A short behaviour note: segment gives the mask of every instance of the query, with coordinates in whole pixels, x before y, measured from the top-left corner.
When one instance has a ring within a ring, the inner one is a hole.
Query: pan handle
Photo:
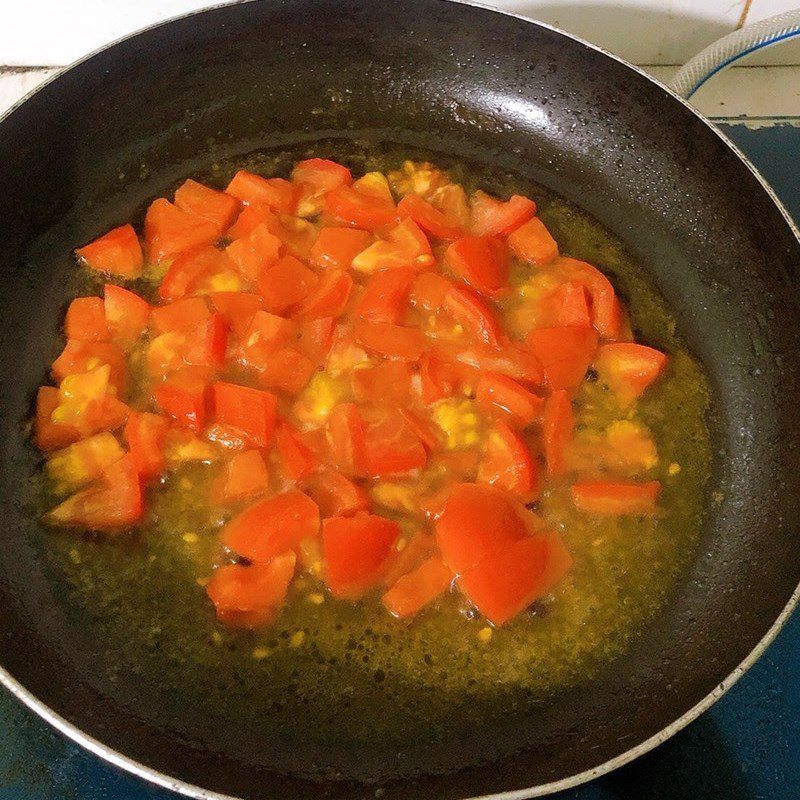
[[[726,67],[748,54],[792,38],[800,36],[800,9],[773,16],[739,29],[711,44],[683,65],[668,85],[677,94],[688,99],[709,79]]]

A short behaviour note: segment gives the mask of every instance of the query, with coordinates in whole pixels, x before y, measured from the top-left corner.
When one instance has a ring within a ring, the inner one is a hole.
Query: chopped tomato
[[[90,268],[103,273],[116,275],[128,279],[134,279],[141,276],[144,259],[140,243],[134,230],[130,223],[113,229],[96,240],[76,250],[76,254],[81,261]]]
[[[566,472],[566,450],[571,440],[574,423],[572,407],[568,392],[564,390],[559,390],[553,392],[544,405],[542,428],[545,458],[548,474],[555,477],[562,475]]]
[[[306,220],[291,216],[268,214],[264,219],[271,233],[278,237],[288,252],[296,258],[306,260],[317,237],[317,228]]]
[[[309,483],[308,492],[311,497],[318,505],[323,518],[342,516],[349,516],[364,511],[369,511],[369,500],[365,491],[340,472],[332,469],[324,469],[315,475]]]
[[[75,490],[100,477],[109,466],[124,456],[124,452],[114,435],[109,432],[100,432],[80,441],[73,443],[53,454],[48,459],[45,466],[46,474],[57,486],[59,492],[66,490]]]
[[[215,479],[212,490],[213,500],[227,504],[240,502],[257,496],[265,492],[269,486],[269,477],[266,465],[262,456],[258,450],[252,449],[236,453],[225,466],[223,472]]]
[[[206,246],[196,248],[179,254],[172,262],[158,289],[159,297],[165,301],[178,300],[194,293],[203,278],[215,274],[228,272],[233,270],[233,264],[225,253],[214,247]]]
[[[306,321],[301,324],[297,345],[299,350],[311,360],[318,367],[325,359],[332,346],[335,326],[335,319],[331,317],[321,317],[313,320]]]
[[[349,269],[356,255],[366,248],[372,238],[372,234],[367,231],[352,228],[332,227],[325,227],[321,231],[310,253],[310,259],[311,263],[321,268],[335,268],[345,270]]]
[[[409,291],[414,277],[414,272],[408,268],[400,268],[381,271],[374,274],[366,284],[366,288],[356,307],[356,314],[369,322],[399,324],[407,307]]]
[[[198,432],[203,428],[206,417],[206,399],[208,384],[194,369],[186,368],[173,373],[154,389],[153,393],[155,401],[159,408],[179,425],[186,427],[193,431]]]
[[[379,180],[372,177],[368,183],[364,179],[377,173],[369,173],[350,186],[342,185],[329,192],[326,196],[326,209],[336,218],[349,225],[371,231],[379,229],[392,224],[396,219],[397,211],[387,183],[384,191],[379,185]]]
[[[215,606],[217,618],[220,622],[237,627],[252,629],[270,623],[283,603],[296,568],[296,556],[294,552],[288,551],[278,555],[266,564],[254,564],[246,566],[238,564],[223,565],[215,570],[206,588],[207,595]]]
[[[472,196],[471,227],[473,233],[478,236],[497,236],[510,234],[533,217],[536,211],[536,204],[528,198],[518,195],[514,195],[507,201],[503,202],[478,189]]]
[[[445,262],[449,269],[479,293],[492,297],[497,297],[507,289],[510,270],[508,251],[505,242],[498,238],[470,236],[459,239],[452,243],[445,253]]]
[[[495,348],[500,347],[501,327],[491,309],[477,296],[468,289],[460,286],[452,286],[445,295],[442,308],[465,329],[471,336]]]
[[[73,495],[45,515],[45,520],[53,524],[111,532],[129,527],[139,521],[143,513],[142,494],[137,471],[131,456],[124,456],[107,467],[99,479],[87,488]]]
[[[537,357],[528,349],[502,336],[499,343],[499,348],[477,345],[463,348],[457,352],[456,357],[457,361],[476,370],[499,373],[515,380],[538,385],[543,383],[544,379],[542,367]]]
[[[528,448],[519,435],[503,422],[498,421],[489,433],[481,462],[478,469],[477,477],[480,482],[498,486],[520,496],[527,501],[535,499],[540,495],[541,481],[539,465],[532,457]]]
[[[237,353],[238,361],[243,365],[261,371],[266,369],[274,353],[296,341],[298,336],[298,328],[295,322],[262,310],[257,310],[253,315],[249,325],[242,337],[242,342]]]
[[[278,212],[288,214],[294,213],[298,194],[297,188],[283,178],[265,178],[244,170],[239,170],[234,176],[226,188],[225,192],[243,202],[249,204],[260,204],[268,206]]]
[[[399,413],[403,418],[408,428],[419,440],[429,452],[436,450],[441,444],[439,431],[433,423],[419,414],[407,408],[400,408]]]
[[[228,330],[224,318],[219,314],[213,314],[206,320],[198,323],[186,329],[187,346],[183,356],[188,365],[206,366],[218,369],[224,365],[227,346]]]
[[[242,431],[250,442],[257,447],[266,447],[271,444],[275,427],[277,399],[273,393],[226,382],[214,382],[211,387],[211,394],[214,417],[217,421],[225,425],[229,425]]]
[[[560,257],[554,266],[567,278],[581,283],[586,287],[591,299],[591,311],[593,325],[601,336],[606,339],[618,339],[623,323],[620,305],[615,295],[614,288],[606,276],[592,265],[572,258]]]
[[[538,303],[538,309],[539,327],[580,327],[587,328],[593,325],[585,286],[581,283],[576,281],[568,281],[561,284]]]
[[[139,476],[143,479],[158,477],[165,470],[164,446],[169,425],[165,418],[150,412],[130,412],[123,434]]]
[[[76,426],[52,421],[52,413],[59,404],[59,391],[57,387],[43,386],[37,391],[36,412],[34,426],[34,432],[36,444],[39,449],[45,451],[56,450],[67,446],[81,439],[81,432]]]
[[[141,336],[147,328],[150,314],[150,307],[148,303],[136,294],[113,284],[104,284],[104,310],[105,318],[111,337],[117,344],[126,349],[133,345]]]
[[[382,477],[404,473],[424,467],[427,459],[426,450],[407,422],[399,411],[393,410],[386,413],[379,419],[366,427],[364,432],[365,448],[365,460],[367,472],[371,477]]]
[[[413,306],[425,311],[435,313],[439,311],[443,304],[446,296],[452,286],[451,282],[437,273],[433,272],[424,272],[416,276],[410,289],[409,298]]]
[[[654,513],[661,486],[657,480],[644,483],[610,482],[582,482],[574,484],[571,491],[575,507],[582,512],[600,515],[650,515]]]
[[[498,488],[468,483],[462,483],[454,487],[436,524],[437,541],[444,563],[455,573],[460,574],[480,563],[488,557],[527,535],[527,528],[517,503],[505,492]]]
[[[441,359],[434,354],[425,352],[420,359],[421,398],[425,404],[430,404],[454,395],[458,390],[460,383],[460,377],[456,368],[450,363]]]
[[[266,224],[267,232],[273,233],[272,228],[277,220],[273,211],[267,206],[263,204],[253,204],[244,207],[227,233],[228,238],[235,240],[246,237],[257,227],[262,224]]]
[[[409,399],[411,392],[412,371],[408,363],[401,361],[383,361],[374,365],[366,365],[353,370],[352,375],[352,382],[353,394],[358,402],[379,404],[390,402],[400,403]]]
[[[98,297],[80,297],[73,300],[67,310],[65,322],[65,332],[67,339],[91,342],[99,342],[108,341],[109,333],[105,315],[105,307],[102,299]]]
[[[282,246],[282,240],[272,232],[266,223],[262,222],[252,228],[247,234],[235,239],[225,248],[225,253],[243,278],[251,284],[256,285],[267,269],[277,262]]]
[[[278,389],[292,395],[299,393],[306,385],[316,369],[315,364],[307,357],[293,348],[287,347],[273,352],[267,360],[264,368],[259,377],[259,382],[266,387]]]
[[[664,371],[667,361],[666,355],[656,349],[633,343],[614,343],[601,346],[598,352],[595,364],[600,378],[614,391],[621,403],[627,404],[638,398]]]
[[[565,327],[543,328],[532,330],[526,340],[527,345],[536,356],[542,365],[548,386],[553,390],[576,388],[583,380],[597,350],[598,339],[597,332],[592,328]]]
[[[266,563],[287,550],[296,548],[300,542],[318,536],[320,524],[319,508],[306,494],[296,490],[289,491],[262,499],[245,509],[224,527],[221,534],[221,542],[232,551],[256,563]]]
[[[261,296],[253,293],[237,292],[217,292],[211,293],[207,296],[213,310],[222,315],[229,329],[238,337],[244,336],[257,312],[261,310],[263,303]]]
[[[304,443],[299,434],[285,422],[278,427],[276,442],[284,473],[291,481],[299,481],[307,477],[315,471],[319,465],[318,459],[312,450]]]
[[[514,427],[524,428],[540,418],[544,400],[531,392],[517,382],[505,375],[488,372],[482,372],[478,380],[476,391],[476,399],[480,407],[485,411],[500,416]]]
[[[191,179],[187,179],[176,191],[174,197],[174,203],[179,209],[193,215],[207,220],[215,225],[218,236],[222,236],[232,223],[239,210],[239,204],[236,199],[228,194],[215,190]]]
[[[448,240],[455,240],[465,233],[441,211],[419,196],[414,194],[408,194],[403,197],[397,207],[397,211],[400,216],[410,218],[425,231],[438,238]]]
[[[361,514],[353,517],[331,517],[323,521],[322,534],[326,585],[336,597],[354,599],[380,583],[394,544],[399,534],[399,524],[379,516]]]
[[[200,438],[189,429],[181,427],[172,427],[167,432],[164,447],[165,458],[168,468],[173,468],[186,463],[197,462],[209,464],[217,460],[220,452],[212,446],[209,441]]]
[[[390,269],[430,267],[435,262],[427,236],[411,218],[406,218],[388,232],[388,240],[379,239],[358,253],[351,262],[354,269],[368,274]]]
[[[548,594],[563,578],[572,566],[572,559],[560,539],[555,533],[545,532],[522,538],[497,551],[461,575],[458,581],[459,587],[482,614],[494,625],[502,625],[520,613],[535,600]]]
[[[319,280],[318,276],[292,255],[286,255],[264,272],[257,285],[258,293],[262,296],[265,309],[278,314],[303,301],[312,294],[317,286]]]
[[[68,375],[61,381],[58,391],[58,401],[51,414],[51,421],[60,424],[75,427],[83,437],[105,430],[113,430],[124,424],[129,410],[127,406],[116,398],[114,389],[110,384],[111,368],[106,364],[81,372]]]
[[[335,463],[346,474],[352,476],[364,475],[366,468],[365,442],[364,425],[358,408],[353,403],[340,403],[333,408],[328,416],[327,423],[327,434],[331,449],[331,453]]]
[[[450,586],[453,576],[449,568],[445,566],[439,557],[432,557],[424,562],[412,572],[401,577],[382,597],[382,602],[393,616],[400,618],[404,618],[415,614],[438,597]]]
[[[471,218],[469,204],[466,193],[460,184],[449,183],[435,189],[429,199],[432,204],[443,213],[452,224],[465,231],[469,229]]]
[[[110,384],[114,386],[118,395],[124,394],[127,382],[127,368],[125,355],[117,344],[106,342],[84,342],[73,340],[68,340],[63,351],[52,365],[52,372],[55,379],[59,382],[69,375],[85,372],[98,366],[106,365],[110,367]]]
[[[297,215],[302,216],[308,216],[318,213],[324,209],[324,195],[341,185],[348,185],[352,183],[352,176],[347,168],[332,161],[318,158],[312,158],[297,163],[292,172],[292,180],[299,188],[299,197],[297,205]]]
[[[205,322],[212,316],[204,299],[199,297],[179,300],[166,305],[153,307],[150,316],[150,326],[155,335],[185,329],[197,324]]]
[[[427,236],[414,220],[409,217],[402,220],[388,232],[389,241],[395,244],[399,249],[413,260],[413,265],[429,267],[433,265],[435,261],[433,257],[430,243]]]
[[[508,243],[512,251],[517,257],[534,265],[542,265],[552,262],[559,254],[558,245],[543,223],[538,217],[534,217],[508,236]]]
[[[404,538],[399,539],[395,547],[395,552],[384,574],[384,584],[387,588],[392,586],[403,576],[413,571],[425,561],[436,554],[437,546],[435,536],[421,531],[416,533],[408,541]]]
[[[314,291],[301,302],[296,311],[295,316],[303,319],[334,318],[340,316],[347,306],[353,286],[353,281],[349,274],[337,269],[330,269],[323,274]]]
[[[425,344],[425,337],[419,329],[379,322],[370,322],[361,320],[354,325],[354,333],[356,341],[371,351],[390,358],[398,358],[414,361],[420,358],[424,350]]]
[[[144,224],[144,235],[148,256],[152,261],[156,263],[193,248],[210,244],[219,238],[216,225],[208,220],[186,212],[174,205],[164,198],[159,198],[151,204],[146,214]]]

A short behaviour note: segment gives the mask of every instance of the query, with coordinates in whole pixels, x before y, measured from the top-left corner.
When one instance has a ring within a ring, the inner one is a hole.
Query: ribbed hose
[[[800,9],[776,15],[744,27],[724,37],[710,45],[689,61],[681,68],[669,84],[674,91],[688,100],[709,78],[747,54],[800,35]]]

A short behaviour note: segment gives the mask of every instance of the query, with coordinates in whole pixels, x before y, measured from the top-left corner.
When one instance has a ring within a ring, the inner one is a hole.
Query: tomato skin
[[[219,238],[216,226],[207,220],[185,212],[164,198],[159,198],[150,205],[146,214],[144,224],[144,236],[148,257],[156,263],[190,249],[212,243]]]
[[[538,303],[538,309],[539,327],[572,327],[587,328],[592,326],[592,319],[585,286],[577,281],[568,281],[561,284]]]
[[[256,285],[270,266],[278,261],[283,244],[277,236],[271,232],[267,223],[261,222],[252,227],[246,234],[234,239],[225,249],[225,254],[238,273],[251,285]]]
[[[417,413],[407,408],[400,408],[399,412],[408,428],[417,438],[423,445],[428,452],[433,452],[439,448],[441,444],[440,437],[438,430],[429,420],[424,418]]]
[[[480,408],[486,413],[498,415],[513,427],[524,428],[539,419],[544,403],[543,399],[528,390],[516,381],[504,375],[496,373],[482,372],[478,380],[476,390],[476,400]]]
[[[466,329],[476,339],[494,348],[500,348],[501,332],[501,327],[494,314],[484,302],[467,288],[458,286],[452,286],[445,295],[442,306],[444,310]]]
[[[542,430],[546,465],[548,474],[554,477],[562,476],[567,470],[566,451],[571,440],[574,424],[574,418],[571,401],[568,392],[564,390],[559,390],[552,393],[545,403],[543,414]]]
[[[326,196],[326,208],[334,217],[351,226],[370,231],[374,231],[390,225],[396,220],[397,212],[391,196],[387,198],[365,192],[357,187],[356,182],[351,186],[342,185],[329,192]]]
[[[432,313],[437,313],[443,305],[445,297],[453,285],[452,282],[435,272],[425,271],[416,276],[410,288],[409,299],[412,305],[422,310]]]
[[[325,227],[320,231],[316,241],[310,252],[310,262],[323,269],[334,268],[342,270],[346,270],[350,268],[355,257],[368,246],[372,238],[372,234],[367,231],[353,228]]]
[[[282,423],[278,429],[276,439],[277,448],[281,461],[284,474],[292,481],[297,482],[311,475],[319,467],[319,462],[315,454],[302,440],[298,434],[286,423]]]
[[[242,336],[242,341],[236,352],[236,357],[239,363],[250,368],[260,371],[266,370],[273,354],[277,351],[296,341],[298,334],[298,327],[295,322],[263,310],[257,310],[253,316],[247,329]]]
[[[615,392],[621,404],[626,405],[638,399],[651,384],[663,373],[667,363],[667,356],[656,349],[639,344],[619,342],[600,346],[595,363],[600,378]]]
[[[340,598],[355,599],[380,583],[393,546],[399,535],[399,524],[379,516],[361,514],[353,517],[332,517],[324,520],[322,526],[323,553],[325,564],[325,581],[331,593]]]
[[[427,460],[427,451],[399,411],[393,410],[385,414],[383,418],[368,426],[364,431],[365,451],[365,463],[367,472],[370,477],[382,477],[401,474],[424,467]]]
[[[216,382],[211,385],[211,402],[215,419],[225,425],[229,425],[242,431],[255,447],[267,447],[272,443],[276,419],[277,397],[269,392],[225,382]]]
[[[278,555],[266,564],[254,564],[246,566],[234,564],[220,566],[213,572],[205,591],[215,607],[217,618],[222,623],[236,627],[254,629],[269,623],[283,604],[296,567],[296,556],[294,552],[288,551]]]
[[[229,228],[239,210],[239,204],[236,199],[228,194],[215,190],[191,179],[187,179],[176,191],[174,197],[174,204],[181,210],[193,215],[207,220],[215,225],[218,236],[222,236],[225,231]]]
[[[477,479],[481,482],[497,486],[522,497],[525,502],[538,498],[541,490],[541,479],[539,465],[532,457],[525,443],[506,423],[498,421],[490,432],[478,470]]]
[[[223,504],[237,503],[261,494],[269,488],[269,477],[266,465],[262,456],[258,450],[253,449],[235,453],[224,469],[222,473],[217,476],[212,486],[212,499]]]
[[[636,515],[645,516],[654,514],[661,487],[660,482],[652,481],[644,483],[624,482],[593,482],[585,481],[574,484],[571,490],[574,505],[581,512],[599,515]]]
[[[314,291],[302,301],[295,311],[294,316],[300,319],[306,319],[310,320],[329,317],[337,318],[344,312],[348,304],[353,286],[353,280],[349,274],[341,270],[331,269],[323,274]]]
[[[354,324],[354,335],[357,342],[369,350],[389,358],[398,358],[413,361],[420,359],[425,347],[425,338],[421,331],[417,329],[386,323],[371,322],[360,320]]]
[[[324,198],[328,192],[342,185],[349,185],[353,182],[349,169],[330,160],[315,158],[297,162],[292,172],[292,181],[299,187],[299,197],[297,205],[297,214],[301,216],[309,216],[322,211],[325,205]]]
[[[111,369],[110,376],[110,383],[115,388],[118,395],[124,395],[127,383],[127,365],[124,353],[118,345],[110,342],[84,342],[73,340],[68,340],[62,352],[51,366],[53,376],[57,382],[61,382],[66,376],[85,372],[89,369],[89,365],[109,365]]]
[[[439,239],[452,240],[459,238],[464,233],[461,229],[446,217],[444,213],[422,198],[414,194],[407,194],[402,198],[397,207],[397,212],[400,217],[409,217],[421,228]]]
[[[198,323],[186,329],[187,347],[183,357],[188,365],[205,366],[218,369],[224,365],[227,346],[228,329],[222,314],[213,314],[206,320]]]
[[[73,300],[68,307],[65,320],[65,334],[68,339],[91,342],[99,342],[108,341],[109,333],[105,315],[105,307],[102,299],[98,297],[80,297]]]
[[[404,547],[398,551],[396,547],[384,574],[384,586],[389,588],[396,584],[399,579],[418,568],[423,562],[437,554],[437,546],[435,537],[431,534],[419,530],[406,542]]]
[[[445,264],[468,285],[481,294],[491,297],[501,296],[507,290],[510,271],[510,263],[507,246],[503,240],[492,237],[469,236],[459,239],[452,243],[445,252]]]
[[[527,348],[502,336],[499,343],[499,348],[491,347],[484,345],[478,345],[462,348],[455,355],[455,360],[466,368],[483,372],[487,371],[497,373],[518,381],[539,386],[544,384],[544,375],[542,367],[537,357]]]
[[[73,495],[45,515],[45,521],[62,526],[71,526],[100,531],[113,532],[130,527],[141,519],[143,512],[143,499],[137,471],[132,458],[128,454],[109,466],[98,480],[87,488]]]
[[[458,390],[460,383],[460,377],[456,368],[450,363],[427,351],[420,357],[421,396],[424,403],[429,405],[443,399],[454,396]]]
[[[458,580],[459,587],[484,616],[493,624],[499,626],[504,624],[526,608],[536,599],[545,595],[566,575],[572,564],[572,559],[555,533],[545,532],[522,538],[497,551],[460,576]]]
[[[543,328],[532,330],[526,340],[526,344],[542,364],[547,384],[553,390],[574,389],[582,382],[597,350],[598,340],[597,332],[592,328],[567,327]]]
[[[208,320],[212,316],[203,298],[196,297],[179,300],[165,305],[152,307],[150,318],[150,328],[154,334],[163,334],[169,332],[178,331]]]
[[[292,255],[287,255],[280,259],[265,272],[258,282],[257,287],[258,292],[263,298],[265,309],[277,314],[284,313],[293,306],[303,301],[313,293],[319,281],[318,276]]]
[[[351,379],[354,396],[359,403],[372,403],[376,404],[408,401],[411,394],[412,371],[408,363],[401,361],[384,361],[376,365],[361,367],[353,371]]]
[[[319,534],[320,519],[318,506],[308,496],[295,489],[259,500],[245,509],[224,527],[221,534],[221,542],[232,551],[256,563],[267,563],[285,551],[296,548],[301,541],[315,537]]]
[[[287,347],[276,351],[270,355],[264,369],[259,376],[259,382],[267,388],[278,389],[291,395],[296,395],[305,387],[316,368],[313,362],[294,348]]]
[[[414,276],[414,271],[409,268],[400,268],[381,271],[372,275],[366,284],[366,288],[357,305],[355,312],[360,318],[371,322],[395,324],[400,324],[406,310],[409,292]]]
[[[365,474],[366,464],[364,426],[359,409],[353,403],[340,403],[331,410],[327,420],[327,435],[331,448],[331,452],[334,462],[344,474],[351,476],[361,476]]]
[[[332,345],[336,322],[333,317],[321,317],[301,323],[297,344],[299,350],[317,366],[323,363]]]
[[[263,301],[259,294],[232,291],[230,292],[218,292],[210,293],[207,297],[214,311],[222,315],[228,327],[235,336],[239,337],[244,336],[250,326],[255,315],[263,306]]]
[[[444,562],[454,573],[459,574],[477,565],[491,554],[524,537],[527,533],[526,526],[516,503],[503,491],[494,487],[464,483],[454,487],[436,523],[436,538]]]
[[[244,170],[238,170],[224,191],[228,194],[247,204],[262,204],[278,212],[286,214],[294,214],[298,195],[297,187],[293,186],[290,182],[280,178],[266,178]]]
[[[169,425],[165,418],[152,413],[131,411],[124,429],[123,435],[140,478],[144,480],[157,477],[165,471],[164,445]]]
[[[518,258],[536,266],[550,263],[557,258],[559,254],[558,245],[543,223],[538,217],[534,217],[508,236],[509,247]]]
[[[187,368],[175,372],[153,390],[154,399],[159,408],[179,425],[190,429],[195,432],[199,432],[204,426],[207,413],[207,400],[208,384],[192,368]]]
[[[147,329],[150,313],[150,305],[142,298],[128,290],[113,284],[104,284],[104,314],[111,338],[124,349],[131,346],[143,333]]]
[[[413,571],[401,577],[382,597],[383,604],[393,616],[401,619],[414,615],[444,592],[450,585],[453,579],[452,573],[439,558],[434,556],[424,562]]]
[[[619,338],[623,322],[620,304],[616,297],[613,286],[602,272],[590,264],[572,258],[560,257],[554,264],[567,279],[582,283],[591,297],[591,306],[592,324],[603,339],[612,340]]]
[[[359,512],[366,512],[370,510],[369,498],[363,489],[337,470],[331,469],[323,469],[309,481],[308,494],[318,504],[322,518],[350,516]]]
[[[116,275],[128,279],[135,279],[141,276],[144,260],[142,249],[134,229],[129,223],[113,229],[92,242],[76,250],[76,254],[83,264],[90,268],[103,273]]]
[[[471,232],[478,236],[498,236],[510,234],[531,218],[536,213],[536,204],[528,198],[518,195],[514,195],[507,201],[503,202],[478,189],[471,197]]]

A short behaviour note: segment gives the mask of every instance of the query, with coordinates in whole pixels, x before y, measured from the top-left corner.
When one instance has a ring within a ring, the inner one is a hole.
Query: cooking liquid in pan
[[[626,303],[637,340],[665,351],[671,357],[666,374],[650,388],[638,404],[637,416],[653,433],[659,456],[658,466],[647,476],[662,481],[661,516],[590,518],[573,510],[567,483],[544,494],[539,511],[561,534],[576,563],[553,596],[489,635],[485,621],[456,611],[464,603],[454,594],[405,624],[392,619],[378,603],[353,604],[326,597],[320,604],[323,585],[307,575],[295,581],[285,608],[273,625],[253,633],[219,626],[198,577],[209,574],[216,551],[220,509],[201,505],[180,484],[210,484],[213,468],[195,464],[171,475],[136,533],[112,539],[43,529],[41,545],[65,609],[90,630],[98,651],[97,668],[131,679],[200,715],[206,709],[267,722],[273,733],[290,741],[363,745],[433,739],[516,714],[562,690],[586,682],[596,670],[624,652],[646,624],[657,614],[695,553],[710,462],[709,438],[705,420],[709,399],[707,382],[699,364],[688,352],[665,305],[640,268],[615,237],[575,207],[546,190],[481,165],[457,164],[438,154],[337,143],[259,155],[244,162],[216,164],[206,177],[209,184],[222,187],[238,167],[268,175],[287,174],[294,162],[312,155],[337,159],[357,172],[396,169],[405,158],[430,160],[470,190],[479,187],[505,198],[515,192],[535,198],[542,218],[564,253],[602,268]],[[619,416],[602,384],[585,382],[575,401],[577,429],[601,429]],[[39,477],[32,483],[36,509],[52,508],[53,498]],[[82,271],[76,295],[98,288]]]

